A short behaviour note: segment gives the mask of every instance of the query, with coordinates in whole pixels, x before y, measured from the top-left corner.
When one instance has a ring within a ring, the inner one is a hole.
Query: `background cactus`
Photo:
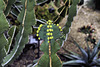
[[[5,16],[4,16],[3,12],[5,5],[2,3],[5,3],[1,0],[0,2],[2,7],[1,7],[0,11],[1,9],[1,13],[0,20],[1,18],[0,22],[1,20],[0,24],[3,26],[0,26],[0,30],[1,28],[2,30],[1,29],[0,32],[2,32],[0,35],[1,37],[2,35],[2,40],[3,38],[2,42],[6,42],[1,44],[5,45],[0,48],[2,48],[1,52],[2,51],[1,53],[4,53],[4,47],[5,46],[6,46],[5,49],[6,47],[7,56],[0,54],[1,55],[3,55],[1,56],[0,57],[2,57],[1,59],[1,61],[4,56],[3,62],[2,65],[3,66],[8,65],[10,63],[16,59],[14,58],[17,58],[20,54],[21,53],[23,48],[24,48],[25,44],[28,43],[28,35],[31,34],[32,30],[32,27],[30,27],[36,23],[35,20],[34,10],[33,10],[35,5],[35,1],[33,0],[34,1],[28,0],[21,0],[23,5],[23,7],[22,11],[19,15],[18,17],[18,21],[21,23],[18,28],[18,32],[15,38],[16,42],[15,40],[15,45],[13,49],[10,53],[11,54],[8,54],[9,48],[12,43],[13,38],[15,33],[14,34],[16,27],[16,26],[11,28],[9,31],[10,31],[9,34],[8,45],[5,38],[4,40],[5,37],[3,35],[4,30],[8,29],[9,26],[7,25],[8,23],[6,20]]]
[[[14,0],[13,1],[7,0],[9,1],[6,0],[5,1],[7,4],[7,6],[4,12],[5,15],[7,16],[11,9],[12,4],[16,1]]]
[[[4,56],[6,56],[5,48],[4,48],[7,43],[7,39],[5,38],[4,31],[8,29],[9,27],[8,23],[3,12],[5,5],[3,1],[1,0],[0,1],[0,7],[1,5],[0,10],[0,30],[1,28],[0,33],[0,42],[1,40],[0,45],[0,67],[1,67],[1,64],[3,61]]]
[[[63,45],[65,43],[62,41],[67,40],[68,33],[70,32],[70,29],[74,16],[76,16],[77,12],[77,4],[78,4],[80,0],[64,0],[64,5],[62,7],[58,9],[59,15],[56,17],[55,17],[53,21],[55,21],[52,23],[59,24],[62,19],[68,14],[68,17],[66,23],[62,29],[63,29],[63,32],[62,35],[63,33],[62,38],[61,36],[59,40],[58,38],[58,42]]]
[[[70,52],[62,55],[66,56],[64,57],[71,59],[71,60],[63,63],[63,67],[70,67],[68,66],[75,67],[75,66],[78,67],[76,66],[83,67],[99,67],[100,65],[99,51],[100,49],[99,50],[100,43],[100,39],[98,42],[95,47],[91,50],[87,42],[87,49],[85,50],[77,44],[74,40],[73,38],[74,43],[79,49],[81,51],[81,55],[73,52],[68,51]]]

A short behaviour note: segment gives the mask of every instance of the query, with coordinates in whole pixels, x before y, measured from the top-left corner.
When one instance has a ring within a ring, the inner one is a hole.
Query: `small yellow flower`
[[[52,35],[52,33],[49,34]]]
[[[40,36],[38,39],[40,40]]]
[[[59,26],[59,24],[56,25]]]
[[[49,23],[48,21],[47,24]]]
[[[51,25],[51,23],[47,23],[50,25]]]
[[[47,42],[50,43],[50,41]]]
[[[50,28],[52,28],[52,25],[50,25]]]
[[[49,31],[53,31],[53,29],[49,29]]]
[[[39,30],[37,30],[37,33],[39,33]]]
[[[50,35],[50,33],[45,34],[48,35]]]
[[[49,38],[52,39],[53,39],[53,35],[52,37]]]
[[[50,21],[49,19],[48,22],[52,23],[51,19]]]
[[[53,29],[50,30],[53,31]]]
[[[59,29],[61,29],[61,26],[59,26]]]
[[[36,36],[39,36],[39,34],[36,34]]]
[[[49,26],[48,24],[47,28],[51,27]]]
[[[59,30],[62,31],[62,29]]]
[[[42,27],[43,25],[41,23],[39,27]]]
[[[49,40],[50,38],[51,37],[46,38]]]
[[[47,29],[47,32],[49,32],[49,29]]]
[[[38,27],[38,30],[40,30],[40,27]]]

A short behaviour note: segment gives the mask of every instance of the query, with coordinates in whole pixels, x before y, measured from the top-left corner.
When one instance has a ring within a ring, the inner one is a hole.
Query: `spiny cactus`
[[[0,42],[1,40],[0,45],[0,67],[1,67],[1,64],[3,61],[4,56],[6,56],[5,48],[4,48],[7,43],[7,39],[5,38],[4,31],[8,29],[9,27],[9,25],[3,12],[5,5],[3,1],[4,0],[0,0]]]
[[[49,20],[47,23],[48,24],[43,25],[41,24],[38,28],[37,33],[37,37],[38,35],[39,39],[43,39],[44,41],[41,45],[40,49],[42,49],[40,50],[44,52],[44,53],[38,62],[38,63],[36,67],[62,67],[62,63],[60,59],[59,58],[56,53],[60,48],[59,42],[58,44],[56,41],[57,39],[60,38],[61,34],[62,36],[61,32],[62,30],[58,23],[57,25],[56,25],[52,23],[53,22]]]
[[[53,39],[54,40],[60,37],[61,36],[61,32],[59,32],[63,30],[61,28],[58,23],[57,25],[56,25],[51,22],[53,21],[48,20],[50,21],[46,22],[48,23],[43,26],[42,23],[38,28],[37,33],[40,33],[36,35],[41,37],[40,38],[44,40],[45,41],[49,41],[49,39]],[[44,37],[44,35],[45,35],[45,36]]]
[[[1,5],[0,10],[0,27],[1,31],[0,29],[0,34],[2,34],[9,26],[5,16],[3,12],[5,8],[5,5],[3,1],[1,0],[0,3],[0,7]]]
[[[59,15],[58,16],[54,18],[53,23],[58,24],[59,24],[62,19],[68,14],[68,17],[66,22],[65,20],[66,23],[62,29],[63,29],[63,33],[62,37],[59,38],[61,39],[56,40],[61,44],[59,45],[63,45],[64,44],[64,40],[67,40],[68,33],[70,32],[70,28],[74,17],[76,15],[77,9],[77,4],[78,4],[80,0],[62,0],[64,1],[64,5],[58,9]]]
[[[11,0],[13,1],[8,0],[7,2],[7,6],[5,11],[4,12],[6,16],[7,16],[10,11],[12,4],[17,0]]]
[[[18,15],[21,11],[23,6],[21,0],[17,0],[12,4],[11,9],[9,12],[10,15],[11,13],[14,17],[18,17]]]
[[[15,44],[15,45],[13,49],[10,53],[11,54],[8,54],[10,47],[12,43],[13,38],[16,30],[16,27],[17,26],[15,26],[11,28],[10,29],[8,35],[9,33],[9,38],[10,39],[6,40],[3,34],[3,32],[7,29],[8,29],[9,26],[5,16],[4,15],[3,11],[5,6],[3,1],[1,0],[0,1],[0,6],[3,6],[1,7],[0,8],[0,29],[3,29],[1,30],[0,31],[0,40],[3,42],[0,42],[0,46],[1,44],[0,48],[3,48],[1,49],[0,50],[1,51],[0,54],[1,52],[0,57],[1,57],[0,60],[0,65],[5,66],[9,64],[10,63],[16,59],[14,58],[17,58],[20,54],[21,53],[23,48],[24,48],[25,44],[28,43],[28,35],[31,34],[32,30],[32,27],[30,26],[35,25],[36,21],[35,23],[35,14],[33,8],[34,10],[35,4],[35,0],[21,0],[23,5],[23,8],[21,13],[19,14],[18,19],[18,20],[20,23],[19,27],[17,27],[18,28],[18,32],[16,36],[15,37],[15,41],[16,39]],[[7,42],[8,40],[8,44]],[[3,62],[2,60],[3,58]]]
[[[39,36],[39,39],[43,39],[44,41],[41,45],[40,49],[42,49],[40,50],[44,52],[44,53],[41,58],[40,58],[36,67],[62,67],[62,63],[58,56],[57,57],[56,53],[60,48],[63,41],[63,39],[64,41],[69,32],[69,29],[73,20],[73,18],[76,14],[77,10],[76,12],[77,8],[76,8],[79,1],[80,0],[64,0],[65,3],[63,7],[62,5],[62,7],[58,9],[58,11],[60,14],[55,18],[53,22],[50,21],[50,20],[46,23],[48,24],[42,25],[41,24],[37,31],[37,36]],[[62,19],[64,16],[65,18],[66,12],[70,12],[68,14],[68,18],[67,22],[63,28],[63,29],[62,31],[61,27],[57,27],[60,25],[58,24]],[[55,25],[56,23],[58,25]],[[53,24],[54,22],[55,24]]]
[[[91,50],[88,44],[87,45],[87,50],[85,50],[81,47],[74,41],[74,43],[79,49],[82,54],[81,55],[73,52],[68,52],[71,54],[64,54],[65,57],[71,59],[71,60],[63,63],[64,67],[72,66],[73,67],[78,67],[76,66],[83,67],[100,67],[100,60],[98,52],[99,53],[100,40],[99,40],[95,47]]]
[[[12,44],[15,34],[16,30],[16,26],[14,26],[10,28],[8,34],[9,35],[8,42],[5,46],[6,55],[7,54],[8,54],[10,50],[10,48]]]

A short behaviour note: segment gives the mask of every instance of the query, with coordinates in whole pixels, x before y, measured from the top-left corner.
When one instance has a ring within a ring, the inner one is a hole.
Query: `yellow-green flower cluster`
[[[53,24],[51,20],[48,20],[47,23],[49,25]]]
[[[43,25],[44,24],[40,24],[38,28],[36,36],[38,36],[39,41],[40,39],[39,34],[40,30]]]
[[[56,26],[59,26],[57,27],[61,30],[59,31],[62,31],[61,25],[60,27],[58,23]]]
[[[50,40],[54,38],[53,37],[52,35],[53,35],[52,31],[53,33],[52,24],[53,24],[51,20],[48,20],[47,25],[47,34],[46,35],[48,36],[47,40],[48,38],[48,43],[50,43]]]
[[[52,29],[47,29],[47,32],[52,32],[54,30]]]

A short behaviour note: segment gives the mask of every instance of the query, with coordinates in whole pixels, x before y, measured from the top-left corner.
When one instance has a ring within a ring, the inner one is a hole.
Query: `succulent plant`
[[[53,20],[53,18],[57,15],[54,8],[52,8],[54,7],[50,8],[52,6],[50,6],[47,4],[45,4],[45,5],[41,7],[42,6],[36,6],[35,9],[36,13],[34,14],[36,14],[36,18],[41,20],[42,19],[49,20]]]
[[[56,53],[60,48],[61,47],[64,40],[66,40],[67,36],[69,32],[69,29],[73,20],[73,18],[76,14],[76,7],[79,1],[80,0],[64,0],[64,4],[65,2],[64,6],[63,6],[58,9],[59,15],[52,21],[49,20],[48,22],[43,25],[39,24],[41,25],[38,27],[37,33],[38,39],[42,39],[43,41],[43,42],[40,47],[41,51],[43,51],[44,54],[42,55],[38,61],[34,66],[37,67],[62,67],[62,63],[60,59],[59,58]],[[68,11],[69,11],[68,16],[67,20],[68,18],[68,20],[65,25],[63,29],[59,26],[59,22],[63,19]]]
[[[0,40],[3,42],[0,42],[0,54],[1,52],[0,57],[1,57],[0,60],[0,67],[2,67],[6,66],[12,62],[19,56],[22,51],[22,50],[28,42],[29,33],[30,35],[32,31],[32,27],[30,26],[35,25],[35,13],[33,9],[35,5],[35,0],[21,0],[23,5],[23,8],[17,19],[19,19],[17,20],[21,23],[20,24],[17,28],[17,26],[13,26],[9,28],[9,26],[8,22],[6,18],[6,14],[7,16],[9,12],[10,11],[6,10],[12,7],[10,6],[7,6],[5,12],[4,10],[5,4],[3,0],[0,0],[0,6],[3,6],[1,7],[0,8],[0,30],[1,28],[0,33]],[[14,44],[15,44],[11,52],[10,49],[9,51],[11,44],[12,46],[12,43],[14,39],[16,40]],[[6,30],[8,30],[8,35],[9,35],[8,39],[5,37],[4,32]],[[11,4],[13,1],[8,0],[11,2],[7,2],[10,4],[11,6]],[[18,31],[15,37],[16,29],[18,29]],[[34,6],[31,6],[32,5]]]
[[[64,62],[63,65],[65,67],[70,66],[75,67],[73,66],[86,67],[100,67],[100,59],[98,57],[99,55],[98,54],[100,49],[98,48],[100,45],[100,39],[99,41],[95,47],[94,47],[92,51],[90,49],[88,43],[87,46],[87,51],[82,48],[74,41],[75,44],[79,49],[81,51],[82,55],[72,52],[70,52],[70,54],[65,53],[67,54],[63,54],[65,57],[70,59],[70,61]]]
[[[38,39],[41,39],[45,41],[41,44],[40,48],[42,52],[43,50],[44,53],[41,58],[40,58],[36,67],[62,67],[62,63],[58,56],[57,56],[56,52],[60,49],[60,45],[55,41],[59,38],[60,38],[62,29],[61,28],[58,23],[57,25],[56,25],[51,22],[53,21],[48,20],[47,24],[43,25],[41,24],[38,28],[37,33]]]
[[[90,42],[94,44],[95,45],[96,45],[96,41],[95,36],[91,35],[94,33],[95,33],[96,29],[92,27],[92,23],[91,25],[84,26],[78,29],[78,32],[82,32],[82,33],[86,34],[85,40]]]

